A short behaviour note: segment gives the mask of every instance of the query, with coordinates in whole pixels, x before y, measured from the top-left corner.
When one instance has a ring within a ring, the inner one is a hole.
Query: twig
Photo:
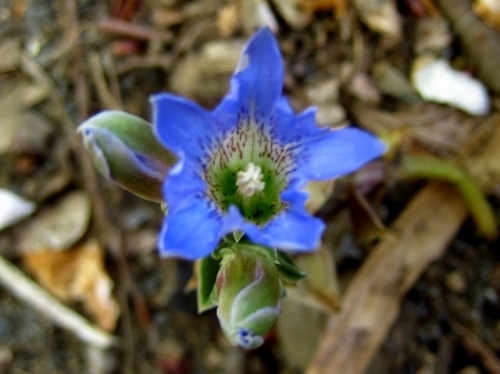
[[[170,32],[156,30],[150,27],[140,25],[117,19],[110,18],[98,22],[97,26],[100,31],[112,35],[122,36],[142,40],[149,41],[156,40],[166,42],[173,40],[173,34]]]
[[[80,43],[75,43],[72,50],[72,79],[75,84],[75,99],[77,103],[78,121],[82,121],[88,117],[89,97],[89,92],[84,73],[86,70],[84,63],[84,52]],[[65,28],[73,40],[78,40],[81,33],[78,20],[78,7],[75,0],[66,0],[66,23]]]
[[[471,332],[466,328],[455,321],[451,323],[452,328],[457,334],[461,336],[463,345],[467,349],[472,353],[478,356],[482,362],[485,368],[489,373],[494,374],[500,374],[500,361],[495,352],[477,336]]]
[[[123,103],[118,75],[115,63],[109,51],[102,55],[103,62],[103,66],[105,71],[105,74],[109,83],[110,90],[112,95],[117,101],[119,105],[123,108]]]
[[[122,75],[136,69],[152,69],[157,68],[166,69],[172,65],[173,59],[171,55],[165,55],[159,56],[155,55],[147,56],[133,56],[129,57],[119,64],[117,66],[116,70],[118,75]]]
[[[6,260],[0,256],[0,283],[11,292],[23,301],[41,312],[50,318],[56,324],[75,334],[81,340],[90,345],[101,348],[107,348],[116,345],[118,339],[95,326],[78,314],[64,305],[39,286]]]
[[[476,17],[472,10],[470,1],[464,0],[436,0],[437,4],[443,12],[446,17],[459,37],[469,57],[476,67],[478,71],[478,75],[487,86],[497,94],[500,94],[500,77],[498,73],[498,66],[500,66],[500,37],[497,32],[485,25],[480,19]]]
[[[89,63],[92,80],[96,88],[98,98],[103,109],[118,109],[116,110],[123,109],[110,91],[106,82],[105,76],[99,54],[96,52],[91,52],[89,55]]]
[[[113,16],[122,19],[129,20],[133,17],[139,5],[140,0],[115,0],[111,2],[111,6],[110,4],[111,11],[110,11]]]

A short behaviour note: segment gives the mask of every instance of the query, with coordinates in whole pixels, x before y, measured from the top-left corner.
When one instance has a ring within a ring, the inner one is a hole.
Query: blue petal
[[[284,96],[277,101],[274,115],[269,122],[270,129],[273,139],[282,145],[302,142],[306,139],[314,138],[320,136],[328,130],[317,127],[315,118],[317,109],[313,107],[309,108],[303,112],[296,116],[288,101]]]
[[[171,210],[179,209],[186,204],[190,204],[192,197],[196,196],[203,197],[207,187],[206,183],[199,175],[192,165],[185,160],[181,160],[170,172],[163,185],[164,197],[168,207]]]
[[[226,216],[224,218],[223,232],[226,233],[237,231],[245,231],[246,228],[250,226],[256,226],[252,223],[246,222],[244,218],[237,207],[233,205],[230,205],[227,212]]]
[[[228,95],[222,101],[218,106],[212,113],[213,119],[214,117],[214,122],[221,136],[224,137],[227,133],[232,131],[239,125],[241,118],[240,111],[242,104],[238,102],[235,98]]]
[[[215,111],[217,116],[221,113],[228,113],[227,107],[239,103],[239,107],[244,113],[256,116],[262,118],[266,118],[272,111],[277,101],[281,96],[282,92],[284,72],[278,45],[271,31],[267,28],[262,28],[254,34],[243,51],[238,67],[231,81],[231,90],[229,94]]]
[[[153,107],[153,120],[156,134],[160,141],[168,148],[179,156],[185,155],[193,161],[199,163],[203,163],[203,161],[217,142],[218,135],[210,114],[197,105],[188,100],[174,95],[166,94],[161,94],[152,96],[151,100]]]
[[[321,236],[324,230],[325,225],[321,220],[311,216],[300,205],[293,205],[279,214],[278,216],[261,228],[256,230],[248,226],[245,231],[249,238],[256,243],[271,247],[294,251],[313,251],[319,246]]]
[[[193,260],[207,256],[216,248],[223,234],[221,231],[222,225],[222,218],[216,210],[207,203],[204,199],[192,198],[192,204],[186,206],[181,209],[170,211],[168,216],[165,221],[160,234],[159,245],[160,255],[167,257],[179,257],[189,260]]]
[[[314,180],[321,180],[335,178],[353,172],[368,162],[382,155],[386,148],[384,143],[374,136],[364,131],[354,128],[343,128],[337,130],[322,132],[321,136],[294,146],[294,151],[296,155],[296,163],[297,167],[293,177],[297,177],[304,181],[311,179]]]

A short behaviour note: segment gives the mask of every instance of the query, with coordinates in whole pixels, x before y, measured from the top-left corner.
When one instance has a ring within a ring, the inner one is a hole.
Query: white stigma
[[[262,180],[262,168],[252,163],[248,163],[244,171],[239,171],[237,175],[237,179],[236,184],[240,193],[245,197],[249,197],[253,196],[257,192],[261,192],[265,189],[265,184]]]

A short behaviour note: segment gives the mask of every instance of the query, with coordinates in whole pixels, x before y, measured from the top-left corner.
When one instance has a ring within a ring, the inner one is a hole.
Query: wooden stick
[[[425,187],[410,203],[394,224],[385,239],[376,247],[353,279],[343,300],[340,314],[332,317],[316,354],[307,372],[309,374],[339,373],[346,374],[363,373],[372,357],[384,339],[388,330],[398,315],[401,299],[428,265],[431,262],[442,255],[450,239],[455,235],[466,215],[466,206],[459,194],[451,186],[435,182]]]
[[[61,327],[66,329],[73,333],[82,341],[92,346],[99,348],[108,348],[118,343],[115,337],[107,333],[95,326],[78,314],[61,303],[47,292],[26,276],[14,266],[2,257],[0,255],[0,283],[6,288],[20,299],[44,314]]]

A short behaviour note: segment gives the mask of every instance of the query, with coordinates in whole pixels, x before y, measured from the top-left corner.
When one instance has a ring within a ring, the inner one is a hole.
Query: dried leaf
[[[307,184],[306,189],[308,191],[309,195],[305,205],[308,212],[313,213],[317,212],[324,204],[331,195],[335,184],[334,179],[329,181],[312,181]]]
[[[435,53],[439,55],[449,48],[452,41],[452,35],[449,26],[449,24],[444,18],[435,16],[437,17],[425,17],[417,20],[417,25],[416,30],[417,36],[414,43],[414,50],[417,55],[425,53]]]
[[[73,245],[80,239],[87,229],[91,212],[91,203],[87,194],[82,191],[76,191],[67,195],[52,206],[42,211],[30,221],[26,227],[20,240],[19,247],[22,252],[29,251],[43,250],[49,248],[56,250],[63,250]]]
[[[272,3],[275,6],[276,10],[285,21],[288,25],[295,29],[302,29],[310,23],[312,18],[311,14],[312,12],[302,5],[306,5],[309,1],[307,2],[303,0],[273,0]]]
[[[234,34],[237,29],[239,25],[238,13],[238,9],[236,4],[228,4],[220,9],[218,13],[218,17],[217,24],[220,34],[224,37],[228,37]]]
[[[46,151],[47,143],[49,137],[52,129],[50,125],[45,118],[35,112],[7,112],[2,118],[0,125],[0,130],[2,134],[0,138],[0,154],[9,153],[17,154],[25,152],[30,154],[37,153],[42,153]]]
[[[206,44],[199,53],[188,55],[185,59],[181,59],[176,66],[172,75],[171,84],[173,90],[185,96],[194,98],[208,102],[222,96],[228,89],[227,84],[221,84],[222,81],[226,82],[234,70],[238,63],[243,45],[242,41],[223,42],[217,41]],[[198,84],[203,81],[202,85]]]
[[[29,83],[22,81],[9,80],[9,81],[3,83],[0,90],[0,112],[5,113],[11,113],[29,108],[47,99],[50,93],[46,86],[42,85]]]
[[[500,31],[500,2],[497,0],[476,0],[473,9],[475,13],[479,16],[489,25],[494,28],[498,31]]]
[[[281,315],[277,323],[277,331],[279,338],[281,349],[286,359],[286,361],[303,370],[311,360],[316,350],[319,341],[325,330],[329,315],[323,310],[319,310],[308,305],[300,303],[288,297],[281,301]],[[299,322],[304,320],[304,323]]]
[[[396,2],[392,0],[354,0],[353,3],[362,21],[371,29],[375,32],[382,34],[395,41],[400,40],[402,31],[401,30],[401,18],[397,10]]]
[[[296,257],[294,260],[298,268],[308,275],[300,282],[296,288],[289,288],[289,294],[290,298],[299,300],[301,302],[327,312],[338,311],[340,304],[340,290],[338,282],[336,269],[332,253],[329,249],[323,246],[313,253]]]
[[[2,59],[0,59],[0,72],[4,73],[9,72],[15,70],[19,66],[21,53],[21,41],[16,38],[5,38],[0,45],[0,56],[2,56]]]
[[[279,28],[278,22],[275,17],[267,1],[259,0],[249,0],[240,2],[240,18],[243,27],[248,34],[250,34],[257,28],[266,26],[274,32],[277,32]]]
[[[300,2],[303,8],[309,12],[324,11],[328,11],[330,10],[335,12],[337,18],[339,19],[345,16],[348,8],[346,0],[301,0]]]
[[[282,300],[282,312],[277,324],[277,328],[284,353],[289,361],[302,368],[306,366],[314,354],[320,337],[324,332],[327,321],[329,315],[338,310],[340,302],[340,294],[335,267],[331,253],[328,249],[322,247],[317,251],[294,259],[301,270],[307,272],[308,276],[298,283],[296,287],[287,287],[288,297]],[[297,323],[297,321],[307,321],[307,323]]]
[[[60,252],[49,249],[41,251],[24,253],[23,260],[25,265],[43,286],[63,300],[69,302],[81,302],[99,326],[108,331],[112,331],[115,327],[119,312],[119,307],[112,294],[113,284],[104,267],[104,256],[102,248],[94,242]]]

